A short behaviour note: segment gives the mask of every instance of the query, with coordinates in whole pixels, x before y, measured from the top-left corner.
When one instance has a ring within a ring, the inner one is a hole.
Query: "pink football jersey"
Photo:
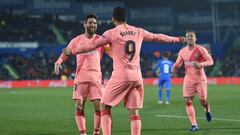
[[[113,67],[112,78],[121,81],[142,81],[142,78],[140,66],[140,51],[142,44],[143,41],[153,41],[165,43],[175,43],[180,42],[179,38],[177,37],[173,37],[162,34],[154,34],[147,31],[141,28],[137,28],[133,26],[125,24],[120,24],[122,25],[119,25],[114,28],[107,31],[97,40],[92,43],[90,43],[94,46],[102,46],[108,43],[111,47],[111,56],[113,60]],[[73,54],[75,54],[79,52],[84,52],[88,50],[91,50],[91,46],[89,45],[89,46],[80,47],[80,48],[71,50]]]
[[[206,79],[206,76],[204,70],[205,65],[206,66],[209,66],[213,64],[213,60],[209,53],[207,52],[206,48],[203,47],[199,45],[195,45],[195,47],[191,50],[189,50],[188,46],[185,47],[181,49],[178,55],[178,57],[174,65],[173,66],[178,68],[179,67],[180,67],[183,62],[185,66],[185,79],[187,79],[195,81],[200,81],[203,79],[207,80]],[[192,62],[199,62],[203,67],[203,68],[199,69],[194,68],[192,64]]]
[[[101,81],[102,79],[102,77],[100,65],[100,60],[103,53],[104,49],[103,47],[100,47],[96,49],[86,53],[76,55],[76,64],[77,62],[76,75],[74,81],[75,84],[82,82],[89,81]],[[69,48],[73,50],[77,48],[79,46],[83,45],[99,38],[101,36],[96,35],[92,36],[94,37],[90,39],[85,36],[85,34],[81,34],[73,39],[71,41],[68,45],[67,48]],[[61,64],[68,58],[68,56],[64,56],[62,53],[61,55],[57,61],[56,63]]]

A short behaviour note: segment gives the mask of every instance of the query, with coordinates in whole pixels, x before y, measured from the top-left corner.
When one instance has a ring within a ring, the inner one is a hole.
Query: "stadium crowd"
[[[19,76],[17,80],[24,80],[47,79],[59,79],[64,76],[69,79],[73,79],[75,72],[75,58],[71,57],[64,65],[65,67],[58,76],[53,73],[54,62],[58,58],[56,54],[47,54],[41,51],[30,56],[24,56],[20,54],[12,53],[14,54],[0,54],[0,59],[1,63],[0,68],[0,80],[13,80],[17,79],[12,76],[9,71],[6,67],[6,65],[10,66],[13,71]],[[220,65],[215,64],[214,66],[206,69],[207,75],[211,76],[211,72],[213,72],[215,66],[221,66],[216,69],[218,73],[212,76],[227,76],[225,77],[234,76],[240,76],[240,64],[235,64],[240,62],[240,57],[236,57],[235,55],[230,55],[225,58]],[[152,71],[157,61],[161,56],[148,55],[144,54],[146,55],[142,55],[141,61],[142,73],[143,77],[155,77],[158,75]],[[105,54],[101,63],[102,70],[103,76],[106,79],[110,78],[112,69],[112,62],[111,58],[106,55]],[[184,70],[179,70],[177,76],[178,77],[183,77],[184,73]],[[171,60],[175,61],[177,54],[172,54]]]
[[[33,42],[53,44],[66,44],[74,37],[79,34],[83,32],[83,27],[82,29],[83,22],[76,18],[72,20],[69,18],[65,19],[54,15],[45,15],[41,16],[35,15],[28,15],[20,14],[22,15],[13,14],[9,11],[0,11],[0,32],[1,42]],[[31,55],[24,55],[17,53],[10,53],[8,52],[0,54],[0,80],[14,80],[37,79],[53,79],[66,78],[73,79],[75,70],[75,59],[73,58],[65,64],[66,68],[62,71],[61,75],[58,76],[53,73],[54,62],[56,61],[58,54],[51,53],[49,54],[43,51],[39,51]],[[206,72],[208,76],[240,76],[240,58],[238,53],[230,53],[222,60],[215,60],[215,65],[209,68],[206,68]],[[161,55],[151,54],[142,54],[141,61],[142,73],[143,77],[157,77],[156,73],[153,72],[153,68],[156,64],[157,60],[161,58]],[[104,78],[110,78],[112,69],[112,60],[108,56],[104,56],[101,65]],[[110,22],[100,20],[98,23],[98,33],[101,33],[112,25]],[[181,77],[184,75],[184,70],[180,70],[176,76]],[[173,53],[170,59],[175,61],[177,57],[177,53]]]

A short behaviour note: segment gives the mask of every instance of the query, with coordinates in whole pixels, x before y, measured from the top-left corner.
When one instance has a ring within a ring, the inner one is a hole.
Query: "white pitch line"
[[[183,118],[188,119],[188,117],[187,116],[183,116],[171,115],[155,115],[156,117],[160,117],[173,118],[181,118],[179,119]],[[223,121],[236,122],[240,122],[240,120],[238,119],[226,119],[218,118],[214,118],[211,120]],[[199,117],[196,119],[204,119],[204,120],[207,118]]]

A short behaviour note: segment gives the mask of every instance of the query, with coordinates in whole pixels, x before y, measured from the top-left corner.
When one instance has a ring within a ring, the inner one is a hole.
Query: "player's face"
[[[88,18],[86,22],[84,23],[84,27],[86,32],[91,35],[95,34],[97,29],[97,20],[94,18]]]
[[[187,45],[191,45],[189,46],[195,45],[196,39],[197,41],[195,33],[191,32],[187,32],[186,35],[186,39]]]

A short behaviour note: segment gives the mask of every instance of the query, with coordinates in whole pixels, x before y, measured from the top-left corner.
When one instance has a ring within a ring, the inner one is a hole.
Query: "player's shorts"
[[[171,80],[167,80],[159,79],[158,81],[158,85],[160,89],[163,89],[164,86],[166,90],[170,90],[171,88]]]
[[[144,107],[143,106],[143,96],[144,92],[143,83],[142,81],[120,81],[112,79],[110,79],[106,86],[105,91],[104,89],[103,95],[101,101],[103,104],[111,106],[116,106],[122,101],[120,100],[124,100],[124,106],[127,108],[133,109],[136,108],[136,109]]]
[[[207,98],[207,81],[205,80],[200,81],[196,82],[197,81],[193,81],[185,80],[184,78],[183,87],[183,97],[193,97],[195,92],[196,94],[197,92],[197,94],[199,98],[199,99],[204,100],[208,99]]]
[[[103,88],[101,84],[101,82],[93,81],[95,82],[85,82],[77,84],[75,84],[73,92],[73,98],[74,100],[78,99],[85,100],[83,101],[87,100],[87,97],[91,102],[92,100],[101,99],[103,90]]]

